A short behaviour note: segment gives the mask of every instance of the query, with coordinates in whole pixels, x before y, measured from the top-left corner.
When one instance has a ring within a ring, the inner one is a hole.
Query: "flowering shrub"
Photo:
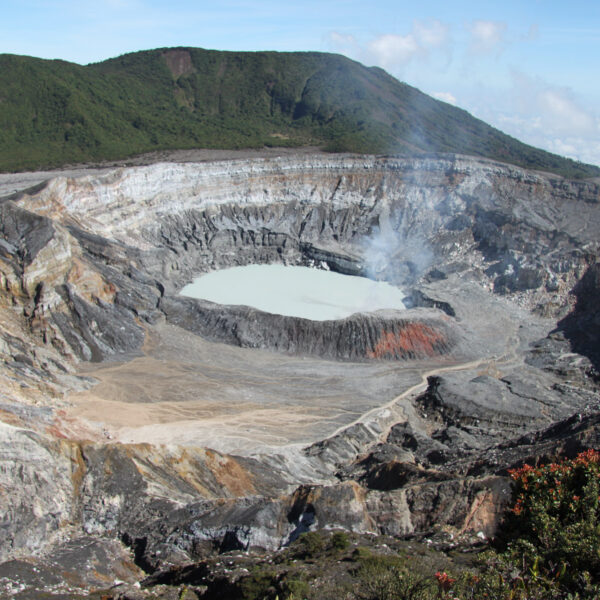
[[[590,449],[574,458],[537,467],[527,465],[509,472],[514,484],[514,504],[509,510],[502,528],[499,551],[489,550],[482,555],[479,575],[466,571],[454,577],[445,572],[436,572],[437,588],[436,599],[451,600],[579,600],[600,598],[600,452]]]
[[[288,554],[288,569],[277,572],[275,564],[267,564],[239,580],[239,597],[248,600],[280,599],[291,600],[321,600],[335,597],[344,600],[600,600],[600,451],[589,450],[570,460],[563,460],[537,467],[527,465],[509,472],[513,482],[513,503],[508,510],[497,542],[466,563],[450,560],[447,554],[440,565],[440,554],[433,557],[418,547],[398,554],[387,552],[374,554],[366,547],[356,547],[349,556],[350,540],[347,534],[336,532],[327,540],[322,533],[312,532],[302,536]],[[345,572],[341,579],[333,577],[336,568]],[[320,584],[310,579],[317,573]]]
[[[457,580],[449,576],[446,572],[442,572],[438,571],[435,575],[437,580],[440,592],[446,592],[450,591],[453,585]]]
[[[457,580],[444,572],[439,571],[435,573],[435,577],[437,581],[438,587],[438,597],[443,599],[452,597],[450,593],[451,593],[453,587]]]
[[[513,552],[519,552],[531,565],[532,569],[542,575],[573,584],[584,579],[600,583],[600,452],[589,450],[578,455],[575,459],[552,463],[539,467],[524,466],[509,473],[514,483],[515,502],[506,519],[503,536],[505,541],[516,540],[512,545]]]

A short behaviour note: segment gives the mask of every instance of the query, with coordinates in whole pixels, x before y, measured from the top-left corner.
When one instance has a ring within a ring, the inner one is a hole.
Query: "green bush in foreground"
[[[540,467],[524,466],[509,472],[514,484],[514,503],[507,513],[498,544],[500,552],[489,551],[482,556],[480,575],[466,572],[455,578],[445,573],[436,573],[438,586],[437,595],[421,597],[454,598],[463,600],[481,598],[503,600],[600,599],[600,453],[592,449],[579,454],[575,459],[551,463]]]
[[[514,485],[515,504],[508,513],[503,530],[503,537],[500,541],[507,545],[513,556],[520,556],[530,567],[531,572],[537,576],[556,581],[571,589],[576,589],[588,583],[600,585],[600,454],[593,449],[579,454],[576,458],[535,468],[528,465],[510,472]]]

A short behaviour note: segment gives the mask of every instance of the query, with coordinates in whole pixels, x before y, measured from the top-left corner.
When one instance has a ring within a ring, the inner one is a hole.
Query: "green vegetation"
[[[513,482],[513,501],[500,528],[502,535],[484,549],[438,542],[394,539],[390,537],[340,532],[314,531],[303,534],[284,551],[263,555],[234,555],[214,557],[215,571],[206,579],[192,579],[179,588],[160,586],[148,588],[146,597],[160,599],[178,596],[216,598],[223,600],[357,600],[597,600],[600,596],[600,452],[589,450],[574,458],[534,468],[527,465],[510,472]],[[109,593],[89,597],[118,600],[126,597]],[[212,572],[207,560],[207,572]]]
[[[436,100],[395,79],[379,68],[367,68],[342,56],[321,53],[225,52],[188,48],[176,48],[138,52],[89,66],[10,55],[0,55],[0,171],[44,168],[78,162],[117,159],[154,150],[197,148],[240,148],[317,145],[334,152],[343,151],[394,154],[412,154],[424,152],[451,152],[480,156],[573,177],[600,176],[600,169],[564,158],[527,146],[491,127],[462,110]]]
[[[348,548],[350,543],[349,538],[347,533],[343,532],[335,532],[331,538],[331,545],[333,549],[340,551],[344,551]]]
[[[294,548],[294,556],[303,559],[308,559],[315,558],[321,555],[325,549],[325,545],[323,537],[321,533],[317,531],[312,531],[302,534],[299,538]]]
[[[583,594],[587,590],[592,589],[596,595],[583,597],[600,597],[600,452],[589,450],[573,459],[536,468],[527,465],[510,473],[515,485],[514,493],[516,500],[508,514],[502,530],[503,535],[499,542],[505,546],[504,557],[528,565],[530,577],[550,590],[557,588]]]
[[[600,599],[600,452],[589,450],[574,458],[536,468],[526,465],[510,473],[514,483],[514,504],[508,511],[501,530],[503,536],[495,542],[495,548],[481,554],[472,569],[463,569],[454,576],[439,570],[433,578],[419,573],[410,563],[397,557],[364,557],[357,573],[361,598],[365,600],[427,600],[436,598],[513,600]]]

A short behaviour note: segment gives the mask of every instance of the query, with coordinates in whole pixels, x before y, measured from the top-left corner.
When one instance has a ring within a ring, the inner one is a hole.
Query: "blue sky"
[[[579,160],[600,164],[600,3],[593,0],[507,0],[501,1],[373,0],[369,3],[352,0],[307,0],[293,4],[272,0],[203,1],[178,0],[1,0],[0,51],[49,58],[57,58],[85,64],[137,50],[169,46],[188,46],[232,50],[315,50],[341,53],[369,65],[379,65],[398,78],[434,96],[457,105],[521,140]]]

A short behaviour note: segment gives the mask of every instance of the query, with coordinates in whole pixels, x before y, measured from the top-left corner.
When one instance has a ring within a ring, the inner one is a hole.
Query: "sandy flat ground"
[[[320,440],[369,411],[384,404],[420,380],[423,365],[400,366],[396,363],[343,363],[310,358],[290,357],[255,349],[245,349],[209,342],[171,325],[163,323],[154,328],[148,337],[143,356],[121,363],[86,365],[82,372],[97,379],[99,383],[87,391],[70,394],[68,400],[71,404],[67,417],[83,420],[106,438],[122,442],[200,445],[228,452],[253,453],[291,445],[306,444]]]
[[[206,446],[225,452],[248,454],[309,444],[323,439],[379,411],[392,411],[396,422],[403,420],[410,403],[392,401],[418,384],[424,390],[426,375],[460,369],[471,371],[474,377],[491,369],[510,367],[517,361],[515,352],[547,333],[551,324],[492,296],[474,284],[457,279],[450,282],[451,293],[443,294],[441,288],[433,290],[434,296],[451,302],[467,336],[462,346],[469,350],[459,358],[424,362],[410,361],[348,363],[284,355],[264,350],[242,348],[211,342],[165,322],[153,326],[147,334],[143,355],[123,363],[84,364],[81,373],[96,378],[99,383],[84,392],[72,393],[67,399],[71,404],[66,418],[84,421],[88,428],[95,428],[98,437],[122,442],[178,444]]]

